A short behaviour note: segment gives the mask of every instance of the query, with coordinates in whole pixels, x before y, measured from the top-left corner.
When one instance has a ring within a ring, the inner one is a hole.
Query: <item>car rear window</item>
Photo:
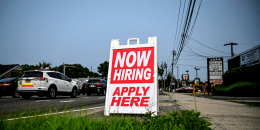
[[[100,83],[100,80],[89,80],[88,83]]]
[[[43,73],[41,72],[24,72],[26,73],[22,76],[25,77],[43,77]]]
[[[6,78],[8,79],[4,79],[0,80],[0,82],[11,82],[17,78]]]

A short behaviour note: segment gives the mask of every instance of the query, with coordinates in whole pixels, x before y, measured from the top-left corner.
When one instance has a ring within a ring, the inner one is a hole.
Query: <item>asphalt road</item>
[[[91,106],[91,105],[103,103],[105,106],[105,96],[92,95],[90,96],[83,95],[79,95],[75,98],[71,98],[70,96],[58,96],[54,99],[47,99],[47,97],[43,97],[33,96],[29,99],[17,98],[13,98],[10,96],[4,96],[0,98],[0,115],[3,111],[6,113],[11,113],[17,110],[22,111],[28,108],[32,109],[29,111],[34,111],[39,107],[40,110],[49,110],[50,108],[54,108],[58,106],[60,106],[61,110],[63,110],[67,107],[70,106],[70,108],[82,108]]]

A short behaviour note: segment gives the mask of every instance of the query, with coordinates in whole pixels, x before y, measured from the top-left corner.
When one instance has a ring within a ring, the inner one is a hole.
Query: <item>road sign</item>
[[[155,112],[154,115],[157,115],[158,107],[158,89],[157,82],[158,77],[157,55],[157,37],[148,37],[148,44],[140,44],[138,38],[128,39],[127,45],[120,45],[119,40],[111,40],[111,46],[110,55],[109,68],[107,84],[107,92],[106,99],[104,115],[108,116],[112,113],[133,114],[146,114],[148,111]],[[130,45],[130,41],[136,40],[138,44]]]

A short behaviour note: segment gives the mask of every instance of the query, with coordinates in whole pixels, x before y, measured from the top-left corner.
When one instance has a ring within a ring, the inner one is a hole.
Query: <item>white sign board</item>
[[[259,63],[260,60],[259,57],[260,59],[259,54],[259,48],[258,48],[254,50],[246,53],[240,56],[241,66],[249,66],[254,64]]]
[[[195,78],[197,79],[194,80],[194,84],[199,84],[200,83],[200,79]]]
[[[108,76],[107,85],[107,91],[104,114],[108,117],[111,113],[134,114],[145,114],[149,111],[155,112],[154,115],[157,115],[158,109],[158,88],[157,84],[158,80],[157,52],[157,37],[148,37],[148,44],[140,44],[138,38],[128,39],[127,45],[120,45],[119,40],[112,40],[111,45]],[[138,44],[130,45],[130,41],[136,40]]]
[[[182,80],[189,80],[189,75],[187,74],[182,74]]]
[[[208,65],[209,73],[209,77],[210,83],[222,83],[223,81],[222,77],[223,73],[223,58],[208,58],[208,62],[209,66]]]
[[[182,86],[186,86],[186,81],[182,81]]]

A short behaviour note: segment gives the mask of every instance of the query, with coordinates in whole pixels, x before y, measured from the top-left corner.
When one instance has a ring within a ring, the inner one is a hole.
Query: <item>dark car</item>
[[[4,78],[6,79],[1,79],[0,82],[0,99],[2,95],[3,96],[12,96],[14,98],[19,98],[20,96],[20,95],[17,91],[18,83],[18,79],[20,78]]]
[[[106,95],[107,81],[103,79],[88,79],[90,80],[86,83],[85,83],[81,86],[82,90],[82,94],[85,95],[85,93],[88,95],[94,94],[96,93],[98,95],[103,94],[101,95]]]
[[[193,88],[191,87],[184,87],[181,89],[179,89],[179,92],[183,92],[192,93],[193,92]],[[199,89],[195,88],[195,92],[198,92],[198,90]]]

